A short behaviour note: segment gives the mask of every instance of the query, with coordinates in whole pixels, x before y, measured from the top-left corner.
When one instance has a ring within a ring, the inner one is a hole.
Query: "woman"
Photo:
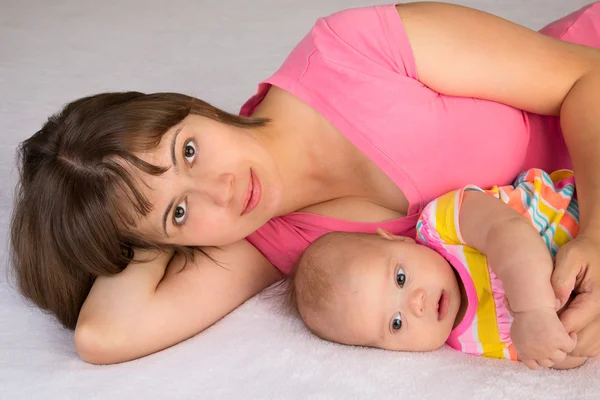
[[[242,108],[241,117],[230,115],[196,99],[176,94],[109,93],[77,100],[49,120],[40,131],[21,145],[21,179],[12,222],[13,263],[22,292],[39,306],[55,314],[66,327],[75,328],[75,345],[81,358],[91,363],[113,363],[134,359],[165,348],[197,334],[291,270],[300,253],[317,237],[332,230],[375,232],[379,226],[395,234],[414,234],[414,225],[423,205],[438,195],[469,183],[481,186],[510,183],[519,172],[533,166],[549,170],[573,166],[577,175],[582,223],[579,237],[561,250],[553,279],[554,289],[563,303],[575,287],[578,294],[562,318],[568,330],[580,335],[575,355],[596,356],[599,346],[592,338],[600,332],[597,304],[600,291],[600,175],[595,173],[600,165],[600,51],[556,40],[487,14],[459,6],[437,3],[413,3],[401,5],[348,10],[318,21],[281,67]],[[596,3],[545,28],[545,35],[600,48],[600,4]]]

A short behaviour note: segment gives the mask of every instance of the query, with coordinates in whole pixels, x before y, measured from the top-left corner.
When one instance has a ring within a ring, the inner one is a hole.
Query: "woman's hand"
[[[567,332],[577,334],[578,343],[571,355],[579,357],[594,357],[600,353],[600,239],[581,234],[560,248],[557,255],[551,281],[554,292],[561,306],[568,304],[559,316]],[[569,304],[567,303],[572,293],[575,296]]]

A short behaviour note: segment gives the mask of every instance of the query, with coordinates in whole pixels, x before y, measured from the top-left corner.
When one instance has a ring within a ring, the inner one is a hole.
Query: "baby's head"
[[[461,301],[459,286],[452,268],[441,255],[407,237],[396,236],[381,230],[376,234],[350,233],[335,232],[325,235],[313,243],[303,254],[290,282],[292,300],[305,323],[312,332],[324,339],[344,344],[367,346],[399,351],[425,351],[437,349],[446,341],[454,325]]]

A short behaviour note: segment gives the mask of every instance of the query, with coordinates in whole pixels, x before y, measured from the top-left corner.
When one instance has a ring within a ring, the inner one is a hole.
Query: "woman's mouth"
[[[252,169],[250,169],[250,177],[245,197],[244,198],[243,206],[241,216],[250,212],[259,204],[261,197],[261,187],[260,182],[258,178],[254,173]]]
[[[439,301],[438,302],[438,321],[444,319],[448,312],[449,298],[448,294],[444,291],[442,290]]]

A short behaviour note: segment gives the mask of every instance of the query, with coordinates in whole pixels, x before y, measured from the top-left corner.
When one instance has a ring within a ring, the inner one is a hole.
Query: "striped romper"
[[[538,169],[531,169],[521,174],[512,185],[494,187],[490,190],[483,190],[474,186],[468,186],[460,190],[451,192],[431,202],[423,211],[417,224],[417,241],[435,250],[447,259],[459,276],[467,294],[468,304],[463,320],[451,333],[447,341],[451,347],[466,353],[496,358],[518,359],[510,338],[510,330],[512,318],[503,304],[504,294],[502,283],[493,272],[483,254],[465,244],[462,238],[458,221],[464,191],[475,190],[487,193],[501,200],[526,217],[544,240],[554,260],[558,248],[576,236],[579,226],[578,208],[575,192],[573,171],[560,170],[550,174]]]

